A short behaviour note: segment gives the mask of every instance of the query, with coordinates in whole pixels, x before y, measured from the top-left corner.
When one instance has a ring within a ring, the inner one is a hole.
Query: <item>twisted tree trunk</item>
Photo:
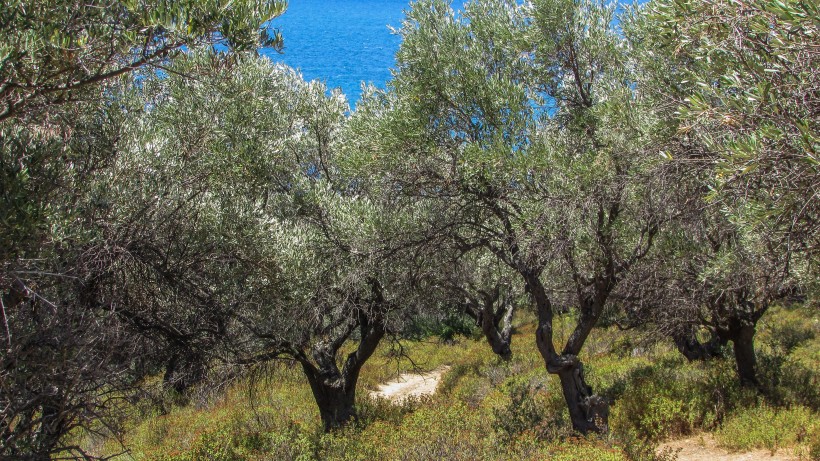
[[[341,373],[323,373],[314,367],[302,364],[303,369],[309,381],[314,398],[319,409],[324,431],[329,432],[343,426],[356,417],[355,404],[356,378],[346,377]]]
[[[377,314],[371,318],[362,313],[357,321],[361,338],[357,349],[348,355],[342,368],[337,367],[336,357],[339,350],[350,335],[352,328],[330,341],[321,341],[312,348],[312,361],[301,350],[293,354],[295,359],[300,363],[309,383],[319,410],[325,432],[340,428],[356,418],[355,399],[356,387],[362,366],[372,355],[386,332],[381,316]],[[379,290],[379,303],[383,303]]]
[[[565,367],[556,372],[561,380],[563,394],[568,406],[571,421],[574,429],[584,434],[591,432],[602,433],[608,431],[609,406],[605,399],[593,393],[592,389],[585,381],[582,363],[574,356],[560,356],[560,361],[564,362]]]
[[[470,298],[466,305],[466,313],[475,320],[494,353],[505,360],[510,360],[512,354],[511,347],[512,321],[516,306],[510,301],[508,296],[501,295],[498,286],[493,292],[481,292],[481,300]]]
[[[590,432],[605,433],[608,429],[609,404],[605,399],[593,393],[592,388],[586,383],[583,370],[583,365],[577,355],[586,338],[597,320],[594,315],[584,315],[584,309],[574,332],[562,353],[558,354],[554,347],[552,326],[554,314],[551,303],[542,284],[537,276],[528,273],[526,277],[527,289],[534,299],[538,313],[538,327],[536,331],[536,343],[549,373],[557,374],[561,382],[563,395],[569,411],[573,429],[585,435]]]
[[[726,305],[717,303],[713,308],[713,325],[724,344],[732,340],[738,378],[742,386],[759,389],[760,383],[757,377],[756,366],[756,358],[754,346],[754,339],[756,331],[756,324],[769,307],[769,301],[765,300],[758,303],[751,301],[745,291],[741,291],[736,294],[737,302]]]

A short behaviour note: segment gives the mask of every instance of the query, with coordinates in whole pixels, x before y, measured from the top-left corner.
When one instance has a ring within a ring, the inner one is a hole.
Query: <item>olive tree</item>
[[[387,195],[361,187],[368,172],[340,167],[345,130],[346,99],[317,82],[306,82],[293,70],[258,59],[241,59],[226,63],[213,54],[201,54],[178,62],[170,76],[142,82],[145,113],[133,127],[130,156],[122,165],[122,176],[131,178],[115,207],[127,229],[139,215],[149,234],[126,254],[127,278],[136,272],[145,283],[124,284],[130,297],[120,314],[133,328],[167,346],[169,380],[181,360],[203,365],[219,361],[245,366],[284,358],[299,363],[312,389],[325,430],[337,429],[355,418],[356,386],[360,370],[384,336],[398,330],[425,290],[426,276],[418,272],[426,255],[406,251],[402,233],[413,225],[414,207],[395,206]]]
[[[71,132],[67,139],[52,134],[28,131],[24,126],[6,127],[0,140],[0,154],[6,176],[3,180],[3,198],[11,202],[11,206],[3,208],[4,220],[3,238],[20,238],[10,245],[3,245],[0,273],[0,312],[2,316],[0,356],[0,459],[44,460],[56,456],[82,458],[88,454],[66,437],[69,432],[82,428],[88,431],[108,433],[117,429],[124,397],[130,396],[140,367],[133,360],[145,351],[145,345],[121,330],[115,317],[104,311],[88,307],[83,280],[90,261],[83,261],[83,249],[97,208],[88,200],[91,179],[110,164],[123,115],[100,104],[89,103],[73,106],[64,129]],[[29,168],[7,161],[22,151],[28,156]],[[43,206],[23,206],[33,194],[44,194],[36,198]],[[61,152],[62,162],[50,162],[55,152]],[[16,223],[13,217],[26,217]],[[49,181],[29,181],[33,178]]]
[[[799,292],[799,281],[785,270],[787,257],[767,246],[758,236],[727,220],[720,211],[708,206],[693,214],[680,217],[662,236],[653,255],[645,260],[625,281],[617,296],[629,307],[627,317],[632,325],[652,324],[655,339],[671,337],[679,351],[689,360],[707,360],[721,355],[722,349],[731,342],[739,380],[743,386],[758,386],[754,341],[757,323],[773,303],[787,301]],[[708,335],[704,342],[699,336],[702,330]]]
[[[115,186],[112,165],[117,161],[130,113],[141,109],[129,103],[122,90],[125,76],[148,65],[153,72],[181,54],[184,48],[200,44],[225,45],[229,51],[253,50],[258,45],[281,47],[281,38],[262,29],[264,22],[284,12],[284,2],[200,2],[194,5],[177,2],[45,2],[11,1],[0,7],[0,232],[0,296],[3,323],[2,384],[0,391],[0,457],[7,459],[48,459],[52,456],[93,457],[68,441],[65,435],[77,429],[116,431],[118,402],[146,371],[142,358],[155,348],[124,330],[115,305],[98,302],[95,274],[118,272],[109,266],[124,247],[105,244],[116,225],[106,221],[111,204],[103,192]]]
[[[244,312],[241,318],[249,332],[249,342],[257,345],[252,355],[239,359],[248,362],[281,358],[290,358],[300,365],[311,387],[326,432],[341,427],[356,419],[356,387],[360,371],[385,336],[398,332],[410,311],[424,306],[422,299],[430,289],[419,270],[425,265],[422,257],[397,251],[391,244],[398,240],[390,234],[389,214],[397,212],[385,210],[363,196],[341,196],[336,192],[323,191],[314,202],[316,217],[282,224],[279,262],[284,285],[289,288],[283,297],[267,300],[260,309]]]
[[[479,249],[472,249],[469,253],[456,258],[451,262],[444,262],[441,268],[444,278],[441,283],[448,295],[454,298],[464,314],[470,317],[481,331],[494,353],[506,361],[513,357],[511,348],[513,328],[513,319],[518,306],[519,290],[515,289],[513,274],[490,253]]]
[[[401,30],[403,40],[390,92],[382,97],[381,122],[371,127],[383,134],[362,160],[384,173],[381,179],[413,201],[434,203],[438,219],[429,223],[426,233],[442,235],[461,248],[488,252],[513,272],[533,300],[538,315],[537,344],[549,373],[558,374],[574,428],[581,432],[606,431],[607,403],[593,392],[585,380],[581,361],[577,358],[620,278],[646,255],[664,218],[659,204],[663,178],[651,173],[658,156],[649,153],[650,138],[640,128],[655,121],[641,109],[641,95],[635,92],[623,55],[622,37],[612,28],[613,10],[596,3],[546,1],[523,5],[504,1],[479,1],[468,4],[460,15],[440,1],[416,2]],[[578,324],[562,348],[556,347],[552,332],[556,309],[567,305],[579,309]]]
[[[34,168],[16,170],[54,181],[26,183],[4,198],[29,197],[28,191],[43,190],[50,203],[25,221],[40,237],[6,249],[3,278],[11,288],[3,291],[4,347],[2,432],[4,456],[40,459],[55,454],[89,456],[66,444],[66,436],[80,425],[90,430],[116,431],[117,414],[107,419],[113,396],[127,397],[142,377],[165,369],[168,384],[181,390],[204,377],[208,365],[229,353],[228,342],[234,336],[235,312],[278,287],[250,284],[272,270],[260,208],[280,209],[270,198],[271,192],[288,186],[284,174],[293,171],[279,160],[292,157],[293,141],[303,133],[290,105],[304,84],[292,72],[203,52],[174,65],[173,79],[149,73],[132,84],[106,85],[104,96],[93,103],[63,106],[59,109],[76,116],[61,127],[70,133],[20,132],[16,138],[4,138],[3,153],[20,154],[14,149],[29,136],[25,149]],[[55,151],[62,154],[61,162],[51,162]],[[28,214],[32,209],[23,207],[9,210]]]
[[[816,6],[801,3],[753,2],[743,8],[730,2],[658,2],[634,10],[626,24],[634,65],[639,69],[637,86],[654,101],[654,110],[665,122],[663,141],[658,146],[674,173],[679,190],[675,204],[681,218],[664,240],[663,248],[643,271],[647,277],[633,285],[644,294],[640,311],[674,338],[679,349],[691,360],[715,356],[719,347],[732,341],[740,381],[745,385],[757,385],[754,349],[755,324],[771,304],[805,292],[816,271],[816,204],[817,162],[813,157],[817,138],[815,77],[816,54],[811,51],[812,36],[817,29]],[[704,344],[694,334],[701,328],[709,329],[711,340]]]

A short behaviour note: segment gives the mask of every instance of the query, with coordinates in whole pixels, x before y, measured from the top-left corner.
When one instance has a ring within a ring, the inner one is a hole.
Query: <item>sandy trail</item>
[[[370,392],[371,397],[385,398],[395,403],[412,396],[415,397],[434,394],[443,374],[451,367],[443,366],[429,372],[421,374],[411,373],[407,373],[400,375],[398,379],[379,385],[379,390]]]
[[[677,461],[755,461],[759,460],[770,461],[796,461],[800,458],[792,455],[792,450],[788,448],[778,450],[774,455],[768,450],[757,450],[740,453],[733,453],[723,448],[718,447],[716,441],[708,434],[702,434],[689,438],[669,441],[660,445],[658,451],[668,447],[674,450],[681,449],[678,453]]]

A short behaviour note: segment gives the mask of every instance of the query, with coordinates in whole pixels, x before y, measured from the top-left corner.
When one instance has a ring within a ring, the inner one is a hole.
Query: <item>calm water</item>
[[[329,88],[341,88],[353,107],[361,95],[361,82],[371,83],[382,89],[391,76],[390,70],[395,64],[395,55],[400,43],[400,38],[392,34],[389,27],[400,28],[405,11],[409,9],[410,0],[289,0],[286,13],[272,22],[273,27],[279,28],[284,37],[285,49],[283,55],[270,51],[262,53],[276,61],[280,61],[300,70],[306,80],[318,79],[325,82]],[[453,7],[461,9],[467,0],[452,0]],[[647,0],[638,0],[641,4]]]
[[[273,26],[279,28],[283,35],[285,43],[284,55],[271,52],[264,53],[274,60],[283,62],[301,71],[306,80],[320,79],[331,88],[340,87],[353,106],[359,98],[361,82],[371,83],[382,89],[390,76],[390,69],[395,65],[395,55],[401,39],[391,33],[388,26],[399,28],[404,17],[404,11],[409,8],[409,0],[290,0],[287,12],[272,22]]]

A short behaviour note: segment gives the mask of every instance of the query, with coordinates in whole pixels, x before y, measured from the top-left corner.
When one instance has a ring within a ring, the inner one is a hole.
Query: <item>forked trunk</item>
[[[356,418],[355,403],[356,387],[361,368],[368,359],[375,351],[380,341],[386,333],[382,317],[378,314],[370,318],[360,311],[356,324],[359,329],[361,338],[358,347],[348,355],[341,370],[336,361],[337,353],[353,330],[352,325],[333,340],[320,342],[312,348],[312,362],[303,351],[294,351],[294,357],[301,365],[310,385],[319,410],[325,432],[329,432],[345,425]],[[372,284],[375,304],[380,307],[385,304],[382,294],[381,285],[373,279]]]
[[[563,394],[569,411],[573,429],[578,432],[585,435],[591,432],[604,433],[608,431],[609,404],[605,399],[593,393],[591,388],[584,379],[583,365],[576,355],[596,318],[583,316],[562,354],[556,352],[552,339],[552,327],[553,313],[551,303],[540,281],[535,277],[529,277],[527,281],[527,288],[535,301],[539,316],[539,326],[536,332],[536,343],[549,373],[558,375],[561,381]]]
[[[355,403],[355,392],[356,388],[355,384],[347,386],[340,382],[331,383],[315,382],[311,381],[311,386],[314,397],[320,412],[323,428],[326,433],[342,427],[356,418]]]
[[[493,352],[505,360],[510,360],[511,354],[510,342],[509,338],[504,338],[492,323],[485,320],[481,323],[482,332],[490,345]]]
[[[512,324],[512,320],[514,312],[514,305],[505,299],[499,307],[497,312],[493,312],[493,303],[486,303],[484,308],[480,313],[479,320],[482,331],[485,337],[492,348],[493,352],[505,360],[510,360],[512,355],[511,346]]]

